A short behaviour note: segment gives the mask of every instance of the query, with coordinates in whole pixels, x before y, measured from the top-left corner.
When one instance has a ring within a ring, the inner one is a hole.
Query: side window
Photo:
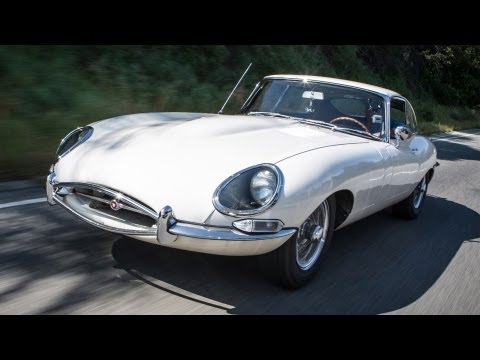
[[[406,114],[406,118],[407,124],[415,133],[416,131],[416,120],[415,113],[410,103],[408,102],[407,101]]]

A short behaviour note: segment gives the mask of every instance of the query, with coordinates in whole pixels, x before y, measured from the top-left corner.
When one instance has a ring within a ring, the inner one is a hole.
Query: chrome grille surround
[[[158,216],[154,210],[141,202],[121,192],[98,184],[82,183],[53,183],[53,199],[58,203],[71,212],[78,216],[83,220],[93,225],[109,231],[130,235],[156,235],[157,231],[157,222]],[[117,209],[110,208],[113,200],[119,205]]]
[[[138,201],[122,193],[100,185],[93,184],[71,183],[63,183],[58,185],[60,187],[69,188],[73,188],[75,193],[80,196],[86,197],[95,201],[110,205],[110,202],[115,199],[119,204],[119,210],[123,209],[148,216],[155,220],[156,220],[158,216],[154,210]],[[89,189],[93,194],[88,193]]]

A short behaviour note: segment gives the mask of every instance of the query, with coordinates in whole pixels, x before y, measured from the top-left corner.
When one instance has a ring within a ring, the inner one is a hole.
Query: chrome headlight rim
[[[282,172],[276,165],[268,163],[262,163],[244,169],[232,175],[223,181],[217,188],[214,193],[212,201],[216,210],[223,214],[235,217],[239,217],[256,215],[264,212],[276,204],[278,200],[284,184],[284,180]],[[267,168],[273,171],[277,180],[276,188],[272,197],[265,205],[255,209],[248,209],[242,210],[229,208],[221,204],[219,200],[220,195],[224,189],[228,186],[231,181],[249,171],[256,168]]]
[[[61,141],[58,147],[57,148],[56,153],[57,161],[61,159],[80,145],[89,139],[92,135],[94,131],[93,127],[89,126],[85,126],[81,127],[78,127],[75,129],[69,132]],[[62,147],[65,143],[71,139],[71,137],[75,135],[84,131],[87,130],[87,132],[81,140],[77,142],[65,151],[62,152],[64,153],[59,154],[60,151]]]

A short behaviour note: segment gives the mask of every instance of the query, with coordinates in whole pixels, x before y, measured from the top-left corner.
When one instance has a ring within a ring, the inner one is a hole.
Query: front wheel
[[[420,214],[426,195],[428,186],[427,175],[425,175],[409,197],[402,201],[392,207],[393,213],[398,216],[407,219],[414,219]]]
[[[304,221],[297,232],[285,243],[281,247],[270,253],[265,255],[266,264],[269,273],[274,276],[275,280],[284,286],[290,288],[297,288],[306,284],[315,274],[318,270],[320,264],[325,257],[333,235],[336,208],[334,195],[321,203],[319,207]]]

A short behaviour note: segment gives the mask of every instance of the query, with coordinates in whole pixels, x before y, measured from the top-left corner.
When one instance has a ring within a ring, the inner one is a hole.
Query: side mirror
[[[409,139],[413,136],[413,131],[407,126],[402,125],[395,128],[394,132],[396,141],[397,141],[396,146],[397,148],[399,145],[400,141],[405,141]]]

